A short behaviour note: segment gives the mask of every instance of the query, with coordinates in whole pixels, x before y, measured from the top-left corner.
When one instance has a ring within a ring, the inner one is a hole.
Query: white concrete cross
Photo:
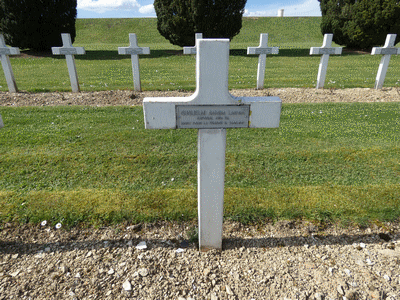
[[[258,47],[248,47],[247,50],[247,55],[254,54],[259,55],[258,67],[257,74],[257,89],[263,89],[264,85],[265,70],[266,62],[266,58],[267,54],[278,54],[279,52],[279,48],[277,47],[268,47],[268,34],[260,34],[260,43]]]
[[[183,53],[184,55],[191,54],[196,54],[197,40],[198,42],[198,40],[203,38],[203,34],[201,33],[196,33],[195,36],[195,46],[193,47],[183,47]]]
[[[10,55],[16,55],[20,54],[20,52],[19,48],[12,47],[8,47],[6,46],[3,34],[0,34],[0,51],[1,61],[6,80],[8,86],[9,92],[14,93],[18,91],[15,80],[10,61],[9,56]]]
[[[375,55],[379,54],[383,55],[382,59],[381,60],[376,78],[374,89],[380,89],[384,86],[383,85],[385,79],[391,56],[392,55],[399,55],[400,53],[400,48],[395,48],[394,45],[396,38],[397,34],[388,34],[385,42],[384,47],[373,47],[372,50],[371,55]]]
[[[316,87],[317,89],[325,87],[324,86],[328,65],[329,57],[330,54],[335,55],[340,55],[342,52],[342,47],[331,47],[332,42],[333,34],[326,34],[325,33],[322,47],[311,47],[310,51],[310,55],[322,55],[320,62],[319,67],[317,78],[317,83]]]
[[[85,49],[82,47],[73,47],[72,44],[71,38],[69,33],[62,33],[62,37],[63,45],[62,47],[52,47],[52,51],[53,55],[65,55],[67,63],[69,74],[72,90],[74,92],[79,92],[80,90],[78,79],[75,62],[74,55],[81,55],[85,54]]]
[[[3,126],[4,128],[4,123],[3,123],[1,115],[0,116],[0,130]]]
[[[139,59],[138,55],[142,54],[146,54],[146,55],[150,54],[150,48],[148,47],[138,47],[136,34],[130,32],[129,36],[130,46],[128,47],[118,47],[118,53],[121,55],[131,55],[132,66],[133,76],[134,87],[135,91],[141,91],[140,71],[139,70]]]
[[[191,97],[145,98],[143,102],[145,123],[145,129],[161,129],[198,128],[198,199],[199,237],[200,250],[205,251],[212,248],[222,249],[222,234],[225,164],[226,128],[250,127],[255,128],[274,128],[279,127],[281,107],[281,100],[277,97],[251,97],[235,98],[231,96],[228,89],[229,39],[199,39],[197,43],[196,64],[196,91]]]

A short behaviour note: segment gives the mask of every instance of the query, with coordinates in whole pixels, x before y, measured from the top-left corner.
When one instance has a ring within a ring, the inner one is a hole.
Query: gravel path
[[[126,90],[117,90],[113,91],[90,92],[74,93],[21,93],[13,94],[0,92],[0,106],[40,106],[73,105],[106,106],[125,105],[141,105],[144,97],[183,97],[191,95],[194,92],[181,91],[155,91],[137,92]],[[400,87],[398,88],[386,88],[379,90],[366,88],[344,89],[327,89],[317,90],[313,88],[293,88],[271,89],[257,90],[253,89],[237,90],[230,90],[231,94],[235,96],[279,96],[283,103],[351,102],[387,102],[400,101]]]
[[[67,230],[38,225],[15,226],[6,223],[0,231],[0,299],[186,299],[348,299],[400,299],[400,223],[376,223],[367,228],[316,225],[308,222],[281,221],[275,224],[248,226],[228,222],[224,223],[223,251],[198,252],[195,244],[189,240],[193,224],[160,223],[129,226],[125,225],[96,229],[77,229]],[[105,92],[16,94],[0,93],[0,106],[109,105],[141,105],[143,97],[172,96],[187,96],[191,94],[186,92],[158,92],[106,91]],[[285,89],[245,90],[230,91],[234,96],[279,96],[284,103],[329,102],[377,102],[400,101],[400,92],[396,87],[381,90],[367,89],[325,90],[287,88]]]
[[[224,229],[223,251],[198,252],[195,244],[188,240],[192,224],[163,223],[95,229],[73,229],[69,231],[47,226],[13,226],[7,223],[0,233],[0,299],[217,299],[400,299],[400,224],[376,224],[368,228],[343,228],[335,226],[319,226],[305,222],[281,221],[273,225],[246,226],[225,222]],[[139,249],[138,245],[143,245],[144,249]]]

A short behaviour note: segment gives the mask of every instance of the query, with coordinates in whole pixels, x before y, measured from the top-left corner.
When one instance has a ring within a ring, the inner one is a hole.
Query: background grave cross
[[[1,115],[0,116],[0,130],[3,126],[4,128],[4,123],[3,123]]]
[[[20,52],[19,48],[11,47],[7,47],[5,43],[4,37],[1,33],[0,36],[0,51],[1,61],[6,80],[9,90],[9,92],[14,93],[18,92],[13,72],[11,66],[9,55],[16,55],[20,54]]]
[[[191,97],[145,98],[143,102],[145,125],[146,129],[198,128],[198,199],[199,237],[200,250],[204,251],[212,248],[221,249],[222,245],[222,233],[225,163],[226,128],[250,127],[257,128],[274,128],[279,126],[281,106],[281,100],[277,97],[251,97],[235,98],[231,96],[228,90],[229,39],[199,39],[197,43],[196,56],[196,91]]]
[[[150,48],[148,47],[138,47],[136,34],[130,32],[129,36],[130,46],[128,47],[118,47],[118,53],[121,55],[131,55],[132,69],[133,73],[133,77],[134,87],[135,91],[141,91],[141,84],[139,66],[139,59],[138,55],[142,54],[146,54],[146,55],[150,54]]]
[[[85,49],[82,47],[73,47],[72,44],[71,38],[69,33],[62,33],[61,36],[62,36],[63,46],[61,47],[52,47],[52,51],[53,55],[65,55],[67,63],[69,74],[72,90],[74,92],[79,92],[80,90],[76,68],[75,62],[74,55],[81,55],[85,54]]]
[[[376,78],[374,89],[380,89],[384,86],[383,85],[385,79],[391,56],[392,55],[399,55],[400,53],[400,48],[395,48],[394,45],[396,38],[397,34],[388,34],[385,41],[384,47],[373,47],[372,50],[371,55],[376,55],[380,54],[384,56],[382,58],[381,60]]]
[[[268,47],[268,34],[260,34],[260,43],[258,47],[248,47],[247,50],[247,55],[254,54],[259,55],[258,67],[257,74],[257,89],[263,89],[265,73],[266,59],[267,54],[278,54],[279,52],[279,48],[277,47]]]
[[[198,42],[198,40],[203,38],[203,34],[201,33],[196,33],[195,36],[195,46],[193,47],[183,47],[183,53],[184,55],[191,54],[196,54],[197,40]]]
[[[317,84],[316,88],[318,89],[324,87],[329,58],[329,54],[336,55],[340,55],[342,52],[342,47],[331,47],[332,42],[333,34],[326,34],[325,33],[322,47],[311,47],[310,50],[310,55],[322,55],[320,62],[319,67],[317,78]]]

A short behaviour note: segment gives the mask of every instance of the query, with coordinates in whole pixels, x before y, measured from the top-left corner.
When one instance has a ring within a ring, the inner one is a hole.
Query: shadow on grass
[[[130,58],[130,55],[119,55],[117,49],[116,51],[106,50],[90,50],[86,51],[86,55],[79,55],[75,56],[75,59],[80,60],[120,60]],[[139,55],[140,59],[144,59],[164,57],[179,56],[183,55],[183,50],[151,50],[149,55]],[[65,58],[62,56],[57,56],[57,58]]]
[[[306,57],[310,56],[310,50],[309,48],[303,49],[298,48],[300,49],[279,49],[279,54],[273,56],[295,57]],[[370,53],[364,51],[360,51],[349,49],[343,49],[342,55],[340,56],[346,56],[365,55],[369,55]],[[230,55],[233,56],[248,56],[247,53],[247,49],[231,49],[230,51]],[[256,55],[251,55],[254,56]]]
[[[87,50],[85,55],[75,55],[75,60],[120,60],[124,59],[129,58],[129,55],[119,55],[117,49],[115,50]],[[140,55],[140,59],[144,59],[164,57],[179,56],[183,56],[183,50],[169,50],[151,50],[150,55]],[[56,59],[65,59],[65,55],[54,55],[50,52],[37,52],[29,50],[24,50],[19,57],[24,58],[37,58],[37,59],[50,57]],[[275,56],[294,57],[305,57],[310,56],[309,53],[310,49],[279,49],[279,54]],[[342,56],[366,55],[370,53],[367,52],[357,51],[350,49],[343,49]],[[247,49],[230,49],[230,56],[240,56],[247,57]]]
[[[76,55],[74,56],[76,60],[120,60],[125,59],[130,57],[130,55],[119,55],[117,48],[115,51],[111,50],[87,50],[85,55]],[[39,59],[46,58],[61,59],[65,59],[65,55],[54,55],[49,51],[39,51],[23,50],[20,55],[15,57],[24,58],[28,58]],[[183,55],[183,50],[151,50],[150,55],[139,55],[141,59],[162,57],[181,56]]]

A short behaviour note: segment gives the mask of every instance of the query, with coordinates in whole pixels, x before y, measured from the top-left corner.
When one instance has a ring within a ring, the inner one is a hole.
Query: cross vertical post
[[[20,54],[20,52],[19,48],[12,47],[8,47],[6,46],[3,34],[0,34],[0,51],[1,61],[6,80],[8,86],[9,92],[14,93],[18,91],[14,75],[12,70],[11,63],[9,57],[9,55],[16,55]]]
[[[196,49],[196,91],[191,97],[171,97],[145,98],[143,102],[145,129],[177,129],[194,128],[198,129],[198,197],[199,241],[200,250],[205,251],[212,249],[222,249],[222,233],[225,168],[226,128],[275,128],[279,126],[281,106],[281,100],[277,97],[248,97],[236,98],[230,95],[228,88],[229,46],[229,39],[198,39]]]
[[[400,53],[400,48],[395,48],[394,45],[396,38],[397,34],[388,34],[385,41],[384,47],[373,47],[371,54],[372,55],[382,54],[383,56],[380,63],[377,74],[374,88],[377,89],[381,89],[383,86],[386,75],[388,68],[391,56],[392,55],[399,55]]]
[[[186,55],[192,54],[196,54],[197,41],[200,39],[203,39],[203,34],[201,33],[196,33],[195,36],[195,46],[191,47],[183,47],[183,54]]]
[[[0,116],[0,129],[4,127],[4,123],[3,123],[1,115]]]
[[[257,72],[257,89],[263,89],[264,85],[265,72],[266,62],[266,58],[267,54],[278,54],[279,52],[279,48],[277,47],[268,47],[268,34],[263,33],[265,34],[260,34],[260,43],[258,47],[248,47],[247,50],[247,55],[254,54],[259,55],[258,67]]]
[[[73,47],[72,44],[71,37],[69,33],[62,33],[61,36],[62,36],[63,46],[61,47],[52,47],[52,51],[53,55],[65,55],[70,78],[71,86],[73,92],[79,92],[80,90],[74,56],[75,54],[82,55],[86,53],[83,47]]]
[[[322,54],[322,55],[319,66],[317,78],[317,83],[316,88],[319,89],[324,87],[327,69],[328,67],[329,55],[333,54],[334,55],[339,55],[343,52],[341,47],[331,47],[333,36],[333,34],[326,34],[325,33],[322,47],[311,47],[310,51],[310,55],[318,55]]]
[[[139,59],[138,55],[141,54],[146,54],[146,55],[150,54],[150,48],[148,47],[138,47],[136,34],[134,33],[130,33],[129,36],[130,46],[128,47],[118,47],[118,53],[121,55],[131,55],[132,69],[133,74],[134,90],[140,92],[141,90],[141,84],[139,66]]]

